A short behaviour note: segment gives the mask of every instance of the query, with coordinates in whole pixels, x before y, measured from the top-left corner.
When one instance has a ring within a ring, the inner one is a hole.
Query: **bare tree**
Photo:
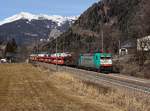
[[[138,54],[138,60],[139,68],[140,72],[144,67],[144,64],[147,59],[149,59],[150,47],[150,36],[148,36],[137,40],[137,48],[138,52],[137,50]]]

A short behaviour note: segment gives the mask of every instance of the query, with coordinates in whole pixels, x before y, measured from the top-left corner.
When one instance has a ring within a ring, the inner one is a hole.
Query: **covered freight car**
[[[95,53],[91,54],[80,54],[79,60],[78,62],[78,66],[81,67],[82,67],[90,69],[95,69],[99,71],[103,71],[112,72],[112,55],[109,53]]]

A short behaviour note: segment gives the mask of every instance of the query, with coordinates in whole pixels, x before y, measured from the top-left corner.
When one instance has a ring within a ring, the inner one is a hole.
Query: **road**
[[[61,88],[58,88],[60,87],[54,84],[57,83],[54,79],[51,79],[51,75],[53,75],[53,71],[48,72],[44,72],[39,69],[26,64],[2,64],[4,65],[0,65],[0,107],[1,111],[108,111],[108,107],[103,107],[99,104],[95,104],[94,102],[89,102],[77,96],[70,94]],[[114,110],[117,111],[117,110],[118,109]]]

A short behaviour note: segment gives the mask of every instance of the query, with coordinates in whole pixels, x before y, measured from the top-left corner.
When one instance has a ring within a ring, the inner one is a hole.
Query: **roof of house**
[[[144,40],[145,40],[149,41],[150,39],[150,35],[148,36],[147,36],[137,39],[138,41],[141,40],[139,41]]]
[[[130,39],[125,41],[121,44],[121,48],[131,48],[136,47],[136,40],[134,39]]]

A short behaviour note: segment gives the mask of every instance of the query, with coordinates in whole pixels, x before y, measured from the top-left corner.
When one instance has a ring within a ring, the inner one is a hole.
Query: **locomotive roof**
[[[84,55],[88,55],[86,56],[91,55],[97,54],[104,55],[113,55],[110,53],[87,53],[83,54],[80,55]]]

